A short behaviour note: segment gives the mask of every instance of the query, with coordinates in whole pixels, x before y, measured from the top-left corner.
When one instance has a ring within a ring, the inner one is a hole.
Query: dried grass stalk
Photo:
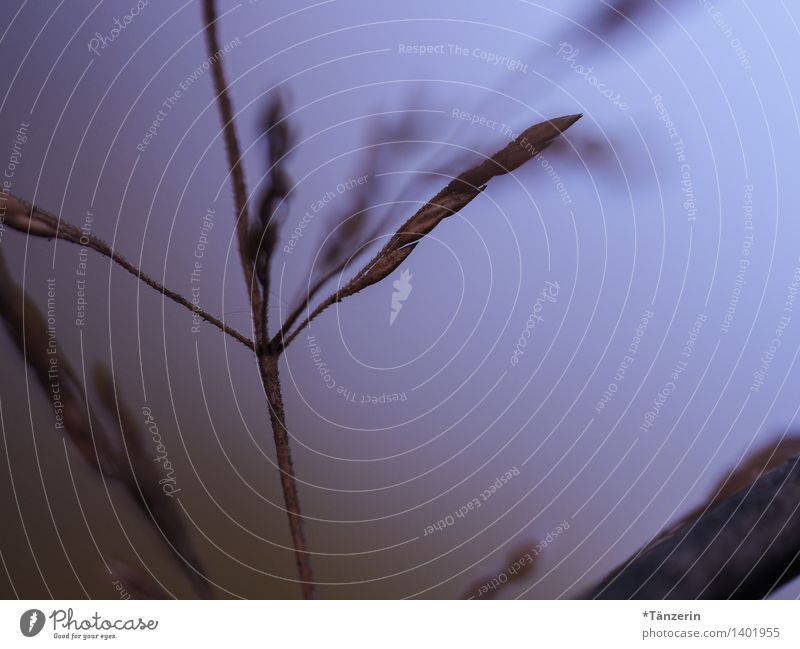
[[[223,126],[223,135],[229,167],[236,211],[236,231],[244,273],[250,287],[250,301],[260,302],[261,297],[253,284],[254,268],[252,258],[247,254],[249,233],[248,225],[248,201],[246,184],[241,159],[241,153],[236,132],[232,104],[229,96],[223,67],[220,58],[217,54],[221,51],[217,30],[217,18],[214,0],[203,0],[203,10],[206,27],[205,32],[207,48],[211,58],[211,66],[217,101]],[[253,313],[261,313],[261,306],[254,303]]]
[[[136,267],[102,240],[93,235],[85,233],[76,226],[57,217],[52,214],[9,193],[6,197],[7,204],[6,225],[25,234],[48,238],[55,238],[91,249],[112,260],[127,271],[174,302],[189,309],[198,316],[253,350],[253,342],[236,330],[191,302],[178,293],[167,288]]]
[[[221,61],[213,57],[220,48],[216,28],[217,19],[214,0],[204,0],[207,46],[213,60],[212,68],[223,127],[237,214],[236,225],[243,271],[248,285],[256,344],[255,349],[260,377],[268,403],[278,465],[281,475],[281,483],[300,580],[301,591],[304,598],[311,599],[318,597],[306,540],[291,452],[289,435],[286,426],[278,370],[279,353],[272,349],[268,337],[268,286],[268,271],[275,239],[274,227],[261,232],[267,239],[266,244],[259,240],[260,245],[256,246],[257,254],[253,256],[252,231],[248,222],[247,193],[230,97]]]
[[[181,511],[174,499],[164,494],[160,482],[160,475],[150,451],[143,442],[140,424],[118,397],[112,377],[105,367],[98,365],[94,369],[94,382],[102,404],[109,415],[117,421],[123,447],[118,454],[120,463],[125,462],[128,466],[119,468],[119,478],[131,496],[158,530],[197,593],[204,598],[209,598],[213,595],[198,556],[193,545]]]
[[[199,596],[206,598],[213,596],[204,572],[184,525],[182,514],[173,501],[162,493],[151,458],[146,455],[139,438],[133,435],[133,418],[123,409],[119,418],[125,441],[122,445],[108,431],[93,414],[84,395],[80,381],[66,358],[58,356],[57,373],[60,400],[63,407],[63,429],[69,440],[81,456],[102,478],[116,481],[122,486],[159,536],[166,544]],[[47,350],[59,347],[41,312],[25,292],[13,280],[7,270],[2,253],[0,253],[0,315],[14,343],[33,372],[45,393],[49,396],[52,390],[52,355]],[[105,378],[99,384],[104,404],[109,397],[109,380]]]
[[[286,335],[284,327],[273,342],[273,346],[282,350],[316,317],[330,306],[380,281],[392,273],[409,256],[418,242],[446,218],[461,210],[483,191],[487,183],[494,177],[512,172],[542,151],[558,136],[578,120],[582,115],[569,115],[537,124],[527,129],[517,138],[500,151],[458,176],[403,224],[376,256],[346,284],[323,302],[290,334]]]
[[[278,240],[281,214],[287,211],[288,199],[292,184],[286,168],[286,159],[293,144],[293,135],[290,131],[286,117],[284,98],[277,91],[271,98],[264,117],[264,133],[267,143],[268,167],[262,199],[259,206],[258,217],[249,227],[248,244],[244,252],[253,266],[262,296],[259,328],[261,335],[260,344],[265,351],[269,351],[268,316],[268,299],[270,288],[270,273],[272,257]]]
[[[404,206],[390,199],[381,180],[383,176],[378,173],[387,163],[397,164],[396,145],[421,137],[415,113],[411,111],[402,114],[401,118],[369,130],[364,147],[367,153],[361,163],[362,169],[370,171],[371,178],[368,187],[356,188],[348,193],[349,200],[343,203],[338,216],[332,219],[333,229],[321,244],[315,265],[309,276],[307,288],[295,302],[296,306],[290,313],[273,342],[280,341],[307,309],[310,303],[327,282],[337,276],[367,252],[371,245],[387,230],[388,224],[393,222],[395,213]],[[370,209],[368,200],[392,205],[383,216],[372,219],[374,209]]]

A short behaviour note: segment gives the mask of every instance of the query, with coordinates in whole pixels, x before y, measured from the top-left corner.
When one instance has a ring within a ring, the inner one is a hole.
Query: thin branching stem
[[[223,135],[228,161],[236,211],[236,230],[243,270],[247,281],[254,314],[261,313],[260,305],[256,308],[262,298],[253,283],[254,271],[252,260],[246,253],[248,234],[248,201],[246,185],[234,119],[232,105],[228,91],[224,69],[218,57],[220,50],[219,40],[217,32],[217,20],[214,0],[204,0],[204,16],[207,27],[205,31],[207,46],[212,62],[212,74],[217,95],[216,99],[219,109],[223,126]]]
[[[366,250],[368,246],[363,246],[358,252],[351,257],[343,260],[333,268],[318,279],[314,283],[308,290],[305,297],[301,302],[290,314],[286,319],[279,332],[275,334],[270,344],[274,350],[282,350],[285,346],[281,347],[281,342],[287,335],[293,324],[302,316],[303,312],[307,310],[312,300],[324,286],[329,281],[344,271],[346,267]]]
[[[259,357],[259,365],[269,405],[274,438],[281,476],[281,484],[289,521],[291,536],[295,549],[295,559],[299,575],[303,597],[307,599],[316,599],[317,595],[314,577],[309,559],[303,521],[300,511],[300,505],[289,444],[290,438],[286,425],[286,421],[278,371],[279,355],[270,354]]]
[[[249,348],[254,349],[254,343],[249,338],[173,290],[169,289],[134,265],[101,239],[54,215],[9,193],[5,198],[6,206],[6,224],[13,228],[29,235],[56,238],[91,249],[108,258],[149,286],[176,303],[189,309],[192,313],[221,330]]]
[[[255,350],[258,362],[259,372],[269,406],[278,466],[281,474],[281,486],[288,515],[291,535],[300,578],[302,594],[306,598],[316,598],[317,594],[307,546],[290,446],[290,439],[286,424],[278,372],[279,355],[271,351],[268,337],[267,306],[268,291],[267,287],[261,292],[256,284],[254,259],[249,252],[248,198],[231,101],[223,67],[217,55],[220,49],[216,26],[217,20],[214,0],[204,0],[205,29],[208,50],[213,62],[212,68],[217,100],[223,125],[224,137],[237,215],[236,226],[241,260],[250,298],[256,344]]]

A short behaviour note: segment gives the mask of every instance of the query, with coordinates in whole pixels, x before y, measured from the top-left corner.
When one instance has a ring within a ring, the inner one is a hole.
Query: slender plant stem
[[[219,319],[200,308],[185,298],[180,294],[167,288],[128,262],[121,256],[115,253],[108,256],[119,265],[145,283],[161,293],[166,297],[183,306],[189,309],[195,314],[209,323],[214,325],[223,332],[229,335],[250,349],[254,349],[254,342],[235,329],[227,325]]]
[[[219,109],[223,126],[223,135],[227,155],[236,210],[236,230],[243,270],[250,289],[250,301],[260,301],[261,297],[253,285],[254,271],[253,262],[246,253],[248,233],[248,200],[243,168],[240,163],[241,155],[236,132],[231,100],[228,92],[224,69],[218,56],[220,49],[217,27],[217,20],[214,0],[204,0],[204,14],[206,25],[205,33],[208,51],[212,61],[212,74],[217,94],[216,99]],[[253,313],[259,313],[261,308],[254,308]]]
[[[300,580],[303,597],[307,599],[316,599],[317,595],[314,577],[310,562],[302,517],[300,513],[300,506],[290,447],[290,438],[287,428],[278,370],[279,356],[272,354],[259,356],[259,367],[262,380],[269,404],[271,420],[283,493],[295,552],[295,558]]]
[[[214,0],[204,0],[205,32],[209,54],[213,62],[212,69],[217,99],[223,126],[225,142],[237,215],[236,226],[241,260],[250,299],[256,344],[255,349],[260,375],[269,407],[281,483],[300,580],[302,593],[305,598],[316,598],[316,590],[307,547],[291,453],[278,373],[279,354],[271,353],[268,335],[267,308],[267,286],[261,294],[255,282],[254,261],[248,253],[248,198],[232,107],[224,71],[221,62],[216,55],[220,50],[216,26],[217,20]]]
[[[389,218],[382,220],[379,225],[370,235],[354,254],[344,259],[322,276],[315,281],[299,304],[286,319],[279,332],[275,334],[270,343],[272,351],[282,351],[286,346],[283,342],[292,326],[309,306],[312,300],[328,281],[340,274],[351,264],[365,253],[370,248],[367,242],[376,239]]]
[[[270,344],[273,350],[283,350],[285,347],[283,341],[291,327],[308,307],[312,299],[327,282],[338,274],[342,272],[350,260],[346,259],[322,277],[310,288],[302,302],[292,311],[284,323],[279,332],[275,334]]]
[[[169,299],[191,311],[198,316],[251,349],[255,349],[254,342],[238,331],[174,291],[169,289],[134,265],[100,238],[81,230],[76,226],[12,194],[7,194],[6,199],[6,224],[20,231],[37,236],[54,237],[78,245],[89,248],[110,259],[137,278]]]
[[[335,293],[320,304],[301,323],[294,331],[279,342],[280,350],[283,351],[297,336],[305,327],[321,313],[330,306],[340,301],[341,299],[337,293]]]
[[[171,300],[189,309],[199,317],[221,330],[252,350],[254,346],[254,342],[238,331],[202,309],[185,298],[180,294],[167,288],[143,272],[117,253],[110,250],[108,256],[120,266]]]

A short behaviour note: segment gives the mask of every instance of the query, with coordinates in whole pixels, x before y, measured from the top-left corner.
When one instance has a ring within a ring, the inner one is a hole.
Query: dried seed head
[[[5,224],[12,228],[25,233],[50,238],[58,237],[58,220],[54,217],[36,210],[29,205],[9,194],[4,194],[0,200],[6,202],[6,211],[4,219]]]
[[[403,225],[374,260],[340,291],[339,300],[379,281],[389,275],[402,263],[422,237],[428,234],[444,219],[462,209],[479,195],[491,178],[511,172],[546,148],[556,137],[579,119],[581,115],[571,115],[537,124],[527,129],[514,141],[485,161],[461,174]]]
[[[540,153],[551,144],[556,137],[575,123],[583,115],[577,114],[557,118],[536,124],[523,131],[515,140],[480,164],[463,173],[450,184],[464,184],[472,188],[479,187],[486,184],[491,178],[511,172]]]
[[[583,115],[577,114],[557,118],[531,126],[512,142],[489,158],[459,175],[401,226],[379,253],[344,286],[320,304],[282,343],[285,347],[312,320],[330,306],[387,277],[405,260],[419,241],[433,230],[441,221],[462,209],[478,196],[493,177],[510,173],[548,147],[556,137],[577,121]]]
[[[286,115],[285,100],[281,92],[276,92],[271,98],[264,115],[263,128],[267,144],[268,170],[265,180],[265,187],[256,218],[248,226],[247,244],[244,252],[254,266],[256,278],[262,288],[265,301],[269,290],[269,271],[273,253],[277,242],[281,213],[286,211],[287,199],[292,187],[291,179],[285,168],[286,158],[292,148],[294,140]]]
[[[408,156],[404,151],[408,141],[416,141],[423,137],[418,112],[410,110],[399,114],[381,115],[378,123],[367,131],[361,168],[370,173],[364,177],[367,182],[348,191],[347,200],[339,202],[341,209],[331,220],[332,226],[330,233],[321,245],[317,263],[314,268],[310,284],[314,285],[340,272],[372,241],[384,231],[384,225],[392,210],[370,208],[370,204],[390,203],[389,190],[386,184],[386,175],[381,173],[391,165],[394,169],[398,164],[398,160],[403,160]]]

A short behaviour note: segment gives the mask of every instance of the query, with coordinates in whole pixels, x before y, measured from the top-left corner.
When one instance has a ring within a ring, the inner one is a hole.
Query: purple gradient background
[[[281,364],[286,403],[309,538],[323,597],[457,597],[566,520],[571,528],[545,549],[535,573],[504,591],[503,597],[553,598],[578,594],[675,519],[703,501],[717,480],[755,447],[792,429],[799,407],[797,359],[800,316],[794,315],[760,392],[750,393],[752,377],[774,333],[798,259],[797,110],[798,8],[781,3],[719,2],[719,10],[750,58],[752,70],[744,69],[726,35],[699,2],[656,4],[609,34],[592,31],[603,2],[375,3],[335,1],[315,5],[293,2],[221,2],[221,41],[242,40],[223,60],[232,88],[249,187],[257,200],[265,167],[265,144],[258,131],[267,96],[277,84],[289,93],[292,127],[301,142],[288,164],[295,182],[284,230],[286,237],[312,202],[350,177],[388,172],[369,204],[407,200],[395,222],[437,191],[443,176],[506,144],[501,132],[451,117],[457,108],[522,129],[546,117],[583,112],[562,149],[545,153],[573,201],[567,206],[539,163],[492,182],[485,195],[445,223],[407,259],[414,288],[392,328],[388,326],[393,277],[326,312],[310,328],[335,382],[359,394],[405,393],[407,401],[384,405],[352,404],[325,386],[301,333]],[[29,138],[10,190],[78,224],[91,208],[99,235],[171,288],[186,292],[204,212],[217,210],[202,269],[201,304],[244,332],[251,329],[233,230],[233,209],[210,74],[202,74],[169,113],[144,154],[135,150],[164,100],[207,58],[198,3],[152,3],[97,57],[86,49],[95,30],[106,34],[131,3],[6,2],[1,9],[0,164],[4,164],[21,121],[30,122]],[[134,408],[151,407],[166,439],[198,546],[221,595],[252,597],[298,596],[263,395],[250,353],[209,326],[192,334],[190,314],[91,254],[86,327],[74,327],[76,248],[4,231],[1,246],[12,272],[41,305],[48,277],[57,276],[59,345],[78,370],[98,361],[111,364],[122,398]],[[7,597],[116,597],[92,538],[104,554],[144,562],[179,597],[190,591],[125,498],[103,487],[54,430],[46,398],[3,333],[0,385],[7,470],[0,471],[4,527],[2,551],[11,579],[0,581]],[[274,327],[303,285],[315,252],[350,197],[343,194],[314,218],[293,253],[275,259],[271,321]],[[685,373],[650,431],[639,431],[645,413],[669,377],[698,312],[708,315]],[[685,144],[698,211],[694,225],[687,222],[679,163],[651,97],[660,94]],[[728,333],[719,330],[735,284],[744,233],[744,185],[753,185],[754,242],[740,299]],[[399,54],[398,44],[455,44],[519,58],[528,72],[504,70],[471,56]],[[415,111],[415,146],[391,144],[379,170],[366,168],[363,147],[382,140],[398,117],[378,113]],[[459,508],[515,465],[521,472],[478,510],[431,537],[423,529]],[[593,409],[623,358],[643,311],[654,313],[634,362],[607,409]],[[629,112],[614,106],[555,53],[563,40],[581,49],[577,60],[628,101]],[[560,283],[517,367],[508,361],[545,281]],[[777,595],[797,597],[796,583]]]

